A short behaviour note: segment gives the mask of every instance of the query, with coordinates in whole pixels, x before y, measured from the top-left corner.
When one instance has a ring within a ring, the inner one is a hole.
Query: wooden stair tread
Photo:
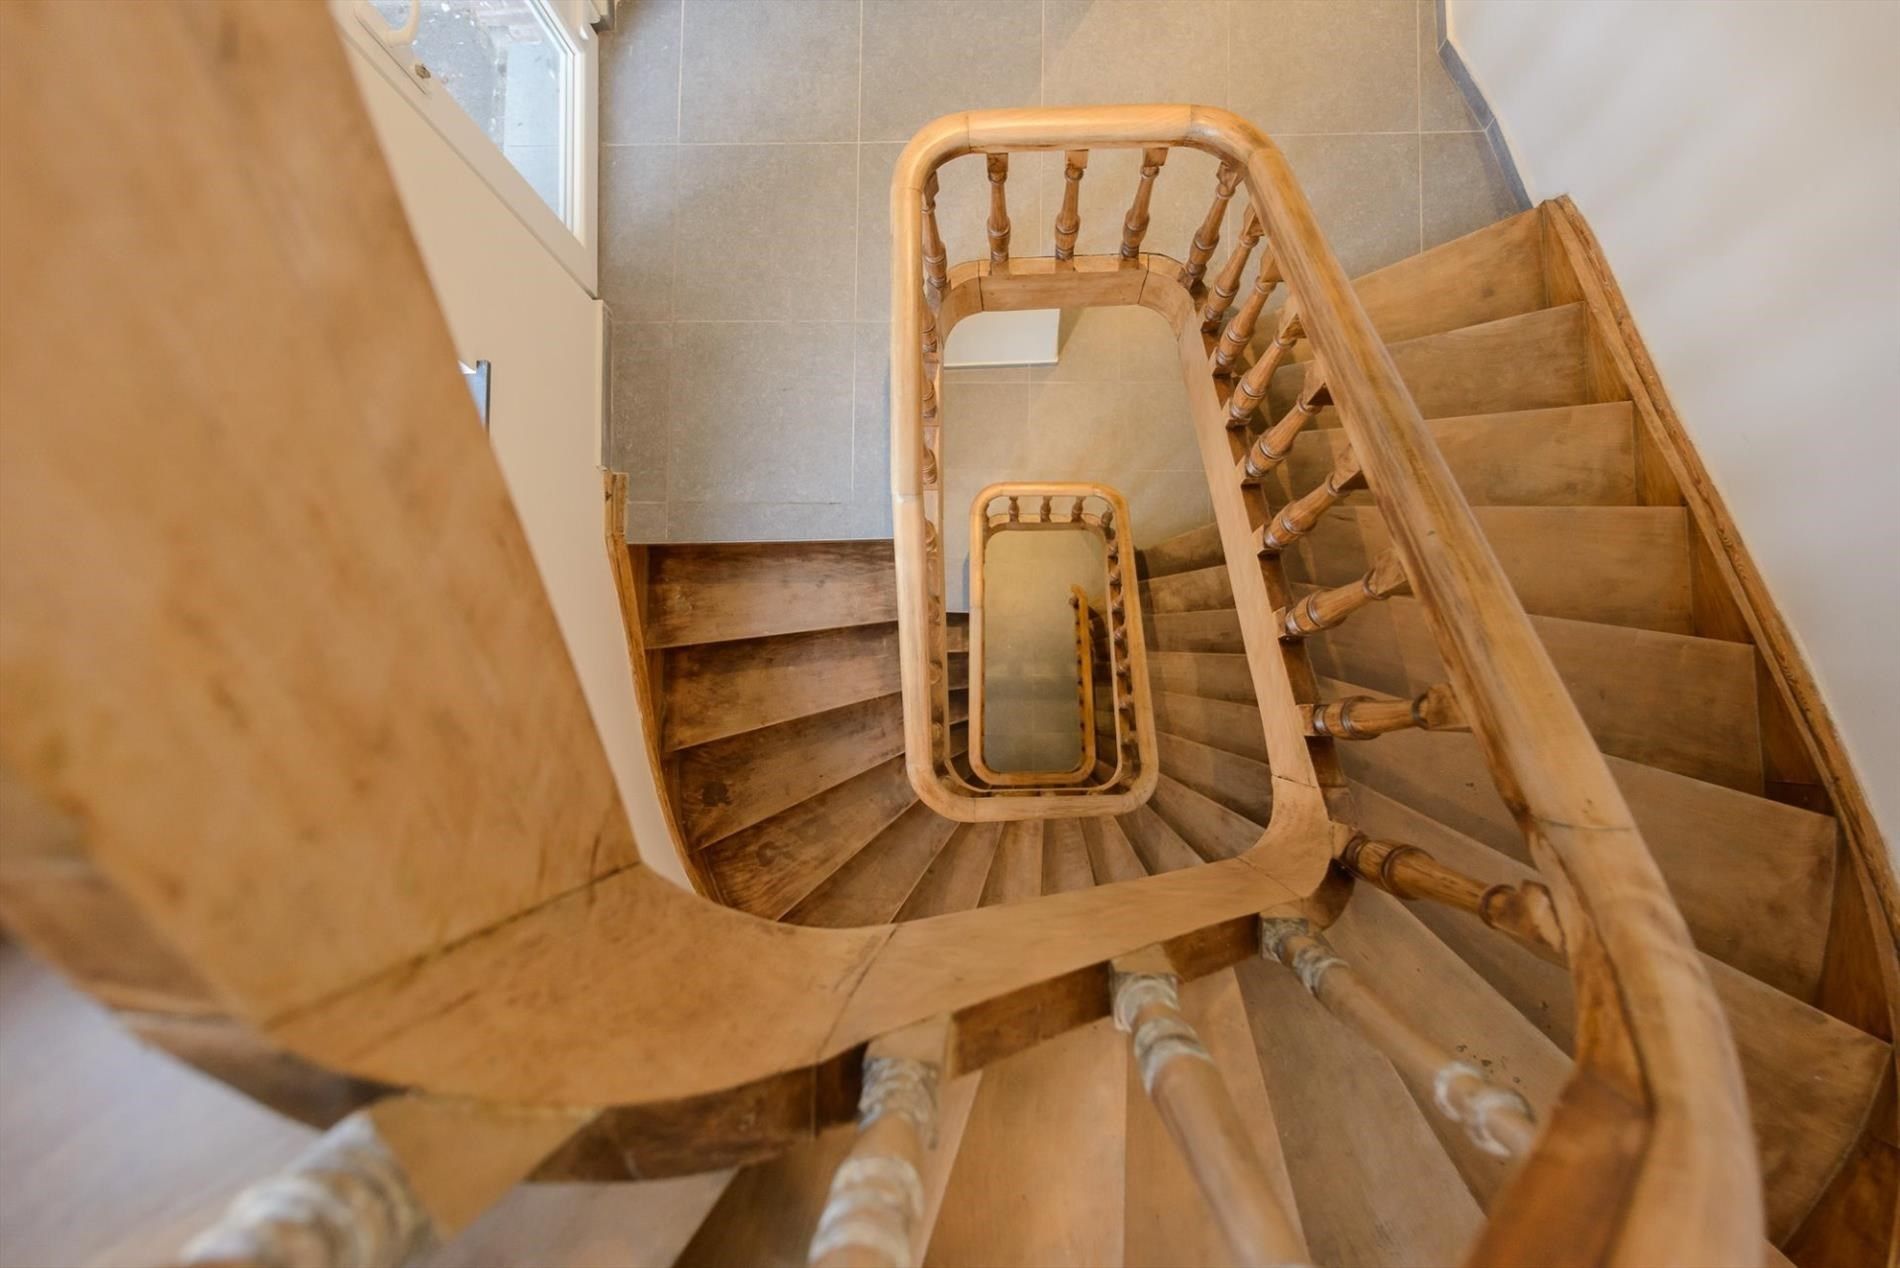
[[[1837,828],[1832,818],[1608,755],[1606,760],[1700,950],[1799,998],[1809,998],[1819,979],[1832,912]],[[1468,734],[1400,732],[1369,743],[1338,746],[1346,774],[1361,786],[1524,863],[1530,862],[1519,829],[1495,789],[1476,738]]]
[[[1203,859],[1210,862],[1238,856],[1258,843],[1264,827],[1162,773],[1148,805]]]
[[[1130,1061],[1128,1065],[1124,1189],[1125,1217],[1122,1263],[1127,1268],[1161,1268],[1176,1265],[1228,1265],[1235,1262],[1198,1186]],[[1274,1195],[1297,1230],[1300,1218],[1272,1109],[1234,972],[1229,969],[1181,984],[1181,1010],[1203,1041],[1226,1086],[1245,1135],[1258,1152]]]
[[[1235,967],[1284,1155],[1293,1161],[1290,1177],[1313,1263],[1393,1268],[1460,1263],[1482,1225],[1478,1206],[1389,1063],[1312,998],[1290,970],[1254,957]]]
[[[774,920],[785,915],[917,800],[899,754],[758,824],[720,840],[699,851],[728,905]]]
[[[1272,800],[1271,774],[1265,763],[1163,731],[1157,734],[1161,769],[1175,781],[1262,826],[1270,821]]]
[[[1104,885],[1145,878],[1147,872],[1124,831],[1116,819],[1111,816],[1098,816],[1079,820],[1095,884]]]
[[[1627,401],[1432,419],[1427,426],[1470,505],[1570,506],[1575,505],[1619,506],[1637,504],[1634,408]],[[1313,488],[1330,473],[1345,448],[1344,432],[1335,428],[1306,431],[1297,437],[1283,469],[1295,490]],[[1350,492],[1341,505],[1370,507],[1375,501],[1369,489]]]
[[[1385,342],[1395,342],[1539,310],[1545,302],[1541,219],[1533,208],[1356,278],[1354,291]]]
[[[785,919],[793,923],[830,927],[851,927],[885,923],[894,919],[959,825],[920,802],[916,802],[789,912]]]
[[[1359,884],[1340,918],[1326,930],[1326,937],[1367,986],[1417,1030],[1484,1071],[1495,1083],[1523,1094],[1541,1121],[1556,1101],[1573,1063],[1553,1042],[1398,900],[1366,884]],[[1488,1207],[1515,1167],[1515,1160],[1498,1158],[1476,1147],[1465,1130],[1424,1104],[1420,1111],[1481,1206]]]
[[[1692,633],[1687,512],[1681,507],[1487,506],[1473,509],[1479,525],[1527,613],[1677,632]],[[1336,508],[1287,558],[1289,577],[1327,587],[1358,580],[1391,541],[1381,513],[1373,507]]]
[[[1152,698],[1157,730],[1241,756],[1263,764],[1268,760],[1265,737],[1259,712],[1251,702],[1245,704],[1171,692],[1153,691]]]
[[[1041,894],[1058,894],[1092,887],[1095,882],[1087,845],[1079,821],[1071,818],[1045,820],[1043,827],[1042,876]]]
[[[1225,562],[1216,524],[1209,523],[1184,532],[1147,547],[1138,549],[1138,576],[1144,580],[1176,573],[1203,568]]]
[[[1225,608],[1231,609],[1235,606],[1232,588],[1225,563],[1165,575],[1142,582],[1140,587],[1144,616],[1151,617],[1162,614]]]
[[[885,623],[673,649],[664,654],[659,685],[663,698],[662,748],[670,750],[718,739],[836,707],[900,691],[897,625]]]
[[[951,1171],[936,1225],[921,1262],[928,1268],[958,1268],[1120,1263],[1122,1231],[1122,1150],[1108,1145],[1124,1138],[1126,1038],[1105,1018],[985,1067]]]
[[[1155,875],[1201,864],[1204,860],[1147,804],[1116,818],[1148,874]]]
[[[1584,304],[1577,302],[1391,343],[1388,350],[1422,415],[1427,418],[1547,408],[1588,403],[1596,399],[1587,364],[1588,325]],[[1271,414],[1277,419],[1293,404],[1307,367],[1294,363],[1280,368],[1271,379],[1268,399]],[[1329,406],[1315,419],[1315,427],[1338,426],[1337,411]]]
[[[1231,608],[1154,614],[1144,613],[1144,623],[1149,647],[1156,651],[1212,652],[1238,652],[1244,649],[1244,640],[1237,610]]]
[[[902,696],[891,695],[796,719],[683,750],[678,754],[675,778],[678,811],[688,846],[695,849],[760,821],[904,751]]]
[[[1040,897],[1043,891],[1044,820],[1005,820],[983,889],[979,905],[987,907],[1025,901]]]
[[[1256,698],[1245,653],[1158,651],[1148,653],[1149,675],[1152,690],[1180,695],[1201,696],[1211,699],[1252,704]]]
[[[1770,1239],[1779,1242],[1791,1233],[1858,1139],[1863,1121],[1882,1084],[1891,1055],[1889,1045],[1705,954],[1702,959],[1727,1014],[1741,1061],[1762,1162]],[[1430,903],[1410,904],[1414,914],[1566,1052],[1574,1039],[1574,996],[1568,973],[1462,914]],[[1406,835],[1448,865],[1490,881],[1509,883],[1536,878],[1531,868],[1387,799],[1361,801],[1367,831]]]
[[[999,822],[959,824],[905,900],[894,918],[900,922],[972,909],[978,905],[991,867],[1002,826]]]
[[[753,638],[810,630],[885,623],[896,620],[895,564],[891,541],[851,541],[843,542],[747,543],[654,546],[649,549],[647,643],[649,648]]]
[[[1532,624],[1582,716],[1603,752],[1759,795],[1763,787],[1754,651],[1745,644],[1535,615]],[[1359,613],[1344,625],[1308,641],[1315,673],[1396,695],[1410,695],[1448,677],[1417,600],[1395,598]]]

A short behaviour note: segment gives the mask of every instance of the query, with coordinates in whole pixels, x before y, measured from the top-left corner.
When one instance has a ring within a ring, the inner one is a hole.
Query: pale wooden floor
[[[132,1040],[96,1007],[12,944],[0,943],[0,1264],[7,1268],[139,1268],[165,1262],[245,1184],[292,1158],[314,1135]],[[536,1186],[519,1189],[461,1238],[426,1261],[428,1268],[494,1268],[527,1262],[574,1268],[639,1268],[670,1263],[725,1184],[724,1174],[625,1186]]]

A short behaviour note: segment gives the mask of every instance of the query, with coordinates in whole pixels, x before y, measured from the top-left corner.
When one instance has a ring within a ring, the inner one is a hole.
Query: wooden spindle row
[[[1362,475],[1360,464],[1349,447],[1340,457],[1325,481],[1285,506],[1262,532],[1261,550],[1263,554],[1279,553],[1313,530],[1327,511],[1339,502]]]
[[[1410,699],[1385,699],[1357,695],[1330,702],[1299,705],[1302,724],[1308,737],[1347,740],[1366,740],[1397,731],[1415,728],[1430,731],[1461,731],[1469,729],[1451,686],[1437,683]]]
[[[1223,164],[1219,170],[1214,199],[1193,239],[1187,259],[1178,275],[1179,283],[1191,292],[1200,286],[1207,265],[1219,241],[1219,232],[1229,204],[1241,178],[1241,170],[1237,165]]]
[[[1277,257],[1270,251],[1263,256],[1253,289],[1228,321],[1214,354],[1213,367],[1215,373],[1224,376],[1232,373],[1246,347],[1252,339],[1258,319],[1273,291],[1281,280]]]
[[[1265,352],[1237,381],[1229,399],[1227,425],[1231,429],[1250,425],[1254,412],[1267,393],[1271,377],[1290,353],[1302,333],[1296,307],[1290,300],[1283,309],[1274,339]],[[1324,371],[1316,359],[1309,368],[1306,384],[1302,387],[1302,400],[1323,389]]]
[[[1276,617],[1283,641],[1294,642],[1339,625],[1360,609],[1406,589],[1408,584],[1402,565],[1394,552],[1389,549],[1382,552],[1366,575],[1354,582],[1334,588],[1314,591],[1303,600],[1282,610]]]
[[[1065,186],[1062,204],[1055,221],[1054,230],[1055,260],[1067,262],[1073,259],[1075,245],[1080,228],[1079,201],[1080,185],[1089,160],[1089,151],[1075,150],[1065,153]]]
[[[1009,156],[1006,152],[987,155],[986,163],[988,180],[990,185],[990,212],[986,226],[991,266],[1000,266],[1008,262],[1011,230],[1005,189],[1008,175]]]
[[[1210,334],[1219,330],[1223,319],[1238,292],[1242,276],[1254,250],[1264,236],[1264,225],[1254,208],[1250,206],[1235,250],[1231,253],[1205,297],[1200,315],[1204,332]]]
[[[1167,147],[1152,147],[1144,150],[1140,174],[1133,202],[1125,218],[1120,254],[1122,260],[1133,261],[1139,257],[1141,244],[1148,230],[1150,221],[1150,204],[1155,181],[1168,156]]]
[[[926,178],[921,195],[921,244],[926,287],[929,300],[928,308],[939,302],[947,288],[947,249],[941,236],[936,215],[936,201],[939,190],[938,176],[934,171]]]
[[[1371,839],[1362,833],[1355,836],[1342,851],[1340,862],[1359,877],[1400,899],[1435,901],[1476,915],[1484,924],[1512,936],[1547,957],[1562,956],[1564,941],[1549,888],[1538,882],[1488,885],[1445,865],[1420,847]]]
[[[1421,1107],[1460,1127],[1479,1149],[1492,1156],[1520,1158],[1529,1153],[1537,1132],[1530,1107],[1520,1094],[1492,1081],[1480,1067],[1463,1060],[1411,1024],[1365,984],[1316,929],[1305,919],[1262,919],[1261,928],[1262,955],[1286,965],[1323,1006],[1362,1035],[1384,1054]]]

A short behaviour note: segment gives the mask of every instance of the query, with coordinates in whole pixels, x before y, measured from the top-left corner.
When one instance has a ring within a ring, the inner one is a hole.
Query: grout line
[[[858,72],[856,112],[856,140],[854,144],[854,179],[851,326],[849,333],[851,348],[850,404],[849,408],[850,474],[849,485],[851,498],[855,501],[860,494],[857,461],[857,434],[860,367],[858,363],[859,340],[856,324],[859,318],[862,222],[863,218],[862,191],[864,29],[865,17],[864,0],[858,0]]]
[[[680,0],[680,18],[676,64],[676,111],[675,144],[683,142],[683,96],[686,22],[686,6],[689,0]]]

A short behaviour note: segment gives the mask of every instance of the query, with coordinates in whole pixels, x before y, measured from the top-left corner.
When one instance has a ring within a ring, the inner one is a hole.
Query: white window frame
[[[413,19],[407,29],[393,29],[366,0],[329,0],[342,35],[416,109],[590,296],[598,297],[598,161],[599,41],[590,24],[596,16],[591,0],[529,0],[543,11],[553,36],[566,42],[572,78],[562,136],[571,148],[562,166],[568,183],[566,198],[572,223],[562,220],[484,131],[436,81],[417,73],[417,61],[407,45],[414,32]],[[411,0],[412,6],[429,0]]]

